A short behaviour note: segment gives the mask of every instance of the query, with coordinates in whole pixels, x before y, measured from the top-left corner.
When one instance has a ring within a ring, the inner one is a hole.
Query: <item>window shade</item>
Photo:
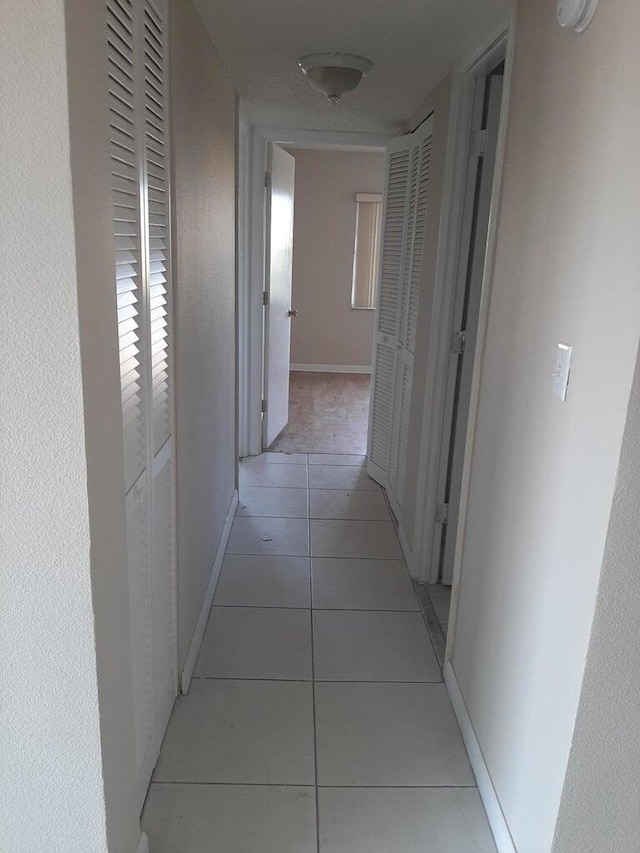
[[[351,308],[375,309],[376,305],[380,238],[382,214],[382,195],[369,193],[357,193],[356,198],[356,229],[354,255],[352,289]]]

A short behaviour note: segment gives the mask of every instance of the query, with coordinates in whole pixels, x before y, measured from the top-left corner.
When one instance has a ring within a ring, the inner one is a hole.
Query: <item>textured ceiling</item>
[[[245,100],[254,123],[259,126],[374,132],[396,131],[402,127],[436,82],[443,78],[463,51],[471,47],[482,33],[489,33],[506,19],[508,0],[195,0],[222,63],[238,94]],[[326,51],[355,53],[369,58],[375,66],[357,90],[348,94],[334,107],[321,94],[311,88],[295,63],[304,54]]]

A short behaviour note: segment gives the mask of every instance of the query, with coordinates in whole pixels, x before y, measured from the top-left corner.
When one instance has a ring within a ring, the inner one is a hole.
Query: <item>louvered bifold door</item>
[[[142,170],[140,157],[141,131],[138,72],[137,13],[133,0],[107,0],[107,49],[110,127],[110,143],[117,312],[121,382],[124,454],[125,501],[132,655],[132,666],[136,764],[139,780],[150,775],[154,762],[154,703],[152,673],[152,610],[150,526],[149,438],[148,431],[149,401],[146,377],[145,266],[144,249],[143,204],[140,192]]]
[[[382,250],[380,265],[379,298],[375,334],[368,446],[368,473],[387,488],[393,508],[400,518],[404,494],[413,376],[419,300],[422,279],[426,218],[430,181],[432,133],[432,120],[428,119],[417,131],[392,142],[387,151]]]
[[[431,161],[432,135],[429,127],[423,129],[416,140],[412,155],[411,179],[407,213],[407,237],[403,268],[402,287],[402,304],[400,322],[397,374],[395,392],[393,433],[389,469],[389,495],[393,509],[398,518],[402,517],[405,492],[405,478],[407,466],[408,440],[419,302],[422,279],[427,209],[431,182]]]
[[[152,508],[152,627],[156,758],[172,710],[176,683],[174,564],[173,389],[172,351],[172,306],[170,246],[169,164],[168,141],[168,55],[167,6],[165,2],[144,0],[142,17],[144,122],[143,157],[146,218],[147,223],[149,379],[150,383],[150,412],[149,431],[151,452]]]
[[[162,10],[145,0],[107,0],[107,52],[114,249],[124,448],[124,470],[132,657],[135,736],[139,804],[143,803],[174,698],[175,690],[175,636],[172,423],[168,170],[166,96],[166,29]]]
[[[392,144],[387,152],[378,294],[373,360],[368,440],[367,469],[370,475],[383,485],[387,485],[393,425],[393,411],[396,377],[398,342],[398,330],[402,299],[401,286],[406,240],[407,211],[411,161],[411,147],[404,138]]]

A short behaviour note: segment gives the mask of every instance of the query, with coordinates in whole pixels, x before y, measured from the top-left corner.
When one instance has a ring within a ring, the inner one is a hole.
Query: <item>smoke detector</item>
[[[598,4],[598,0],[558,0],[557,13],[560,26],[572,29],[579,33],[583,32],[590,24],[595,14]]]

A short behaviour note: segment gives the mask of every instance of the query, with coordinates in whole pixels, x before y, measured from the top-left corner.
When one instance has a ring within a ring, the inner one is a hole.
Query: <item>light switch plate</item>
[[[566,401],[567,391],[569,381],[570,367],[572,352],[572,346],[560,342],[557,346],[556,362],[553,374],[553,394],[563,401]]]

